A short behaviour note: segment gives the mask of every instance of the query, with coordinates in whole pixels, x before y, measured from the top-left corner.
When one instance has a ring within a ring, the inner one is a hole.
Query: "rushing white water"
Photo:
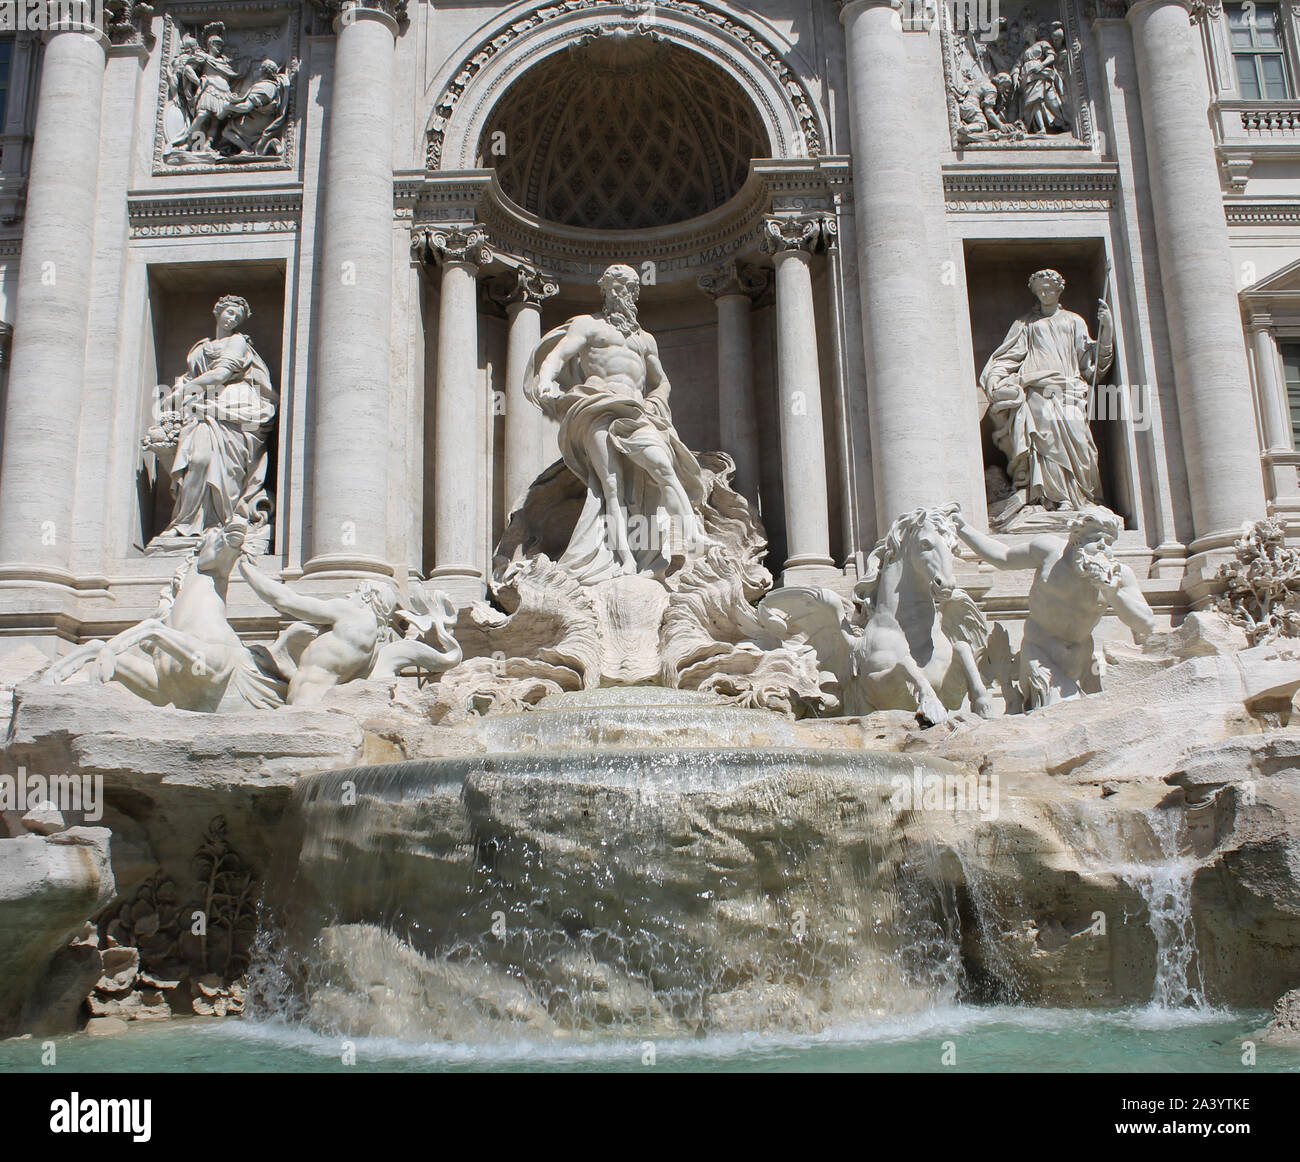
[[[1169,810],[1147,811],[1148,821],[1165,857],[1163,861],[1149,864],[1131,864],[1118,870],[1125,881],[1139,892],[1147,906],[1148,924],[1157,943],[1156,968],[1152,1002],[1157,1008],[1172,1009],[1185,1007],[1206,1008],[1206,1002],[1196,960],[1196,937],[1191,908],[1191,892],[1196,863],[1180,854],[1182,836],[1181,813]]]

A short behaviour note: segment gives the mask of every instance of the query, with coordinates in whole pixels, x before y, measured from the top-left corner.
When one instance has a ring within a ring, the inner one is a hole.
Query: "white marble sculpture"
[[[659,359],[656,340],[639,326],[636,307],[641,283],[632,267],[614,264],[598,280],[605,299],[602,313],[576,316],[545,336],[532,356],[524,394],[559,424],[558,441],[565,464],[587,487],[587,501],[559,564],[584,585],[628,574],[662,577],[700,556],[710,542],[697,509],[703,499],[703,475],[699,463],[674,430],[668,403],[670,386]]]
[[[226,295],[214,305],[215,335],[195,343],[188,356],[188,374],[178,378],[172,387],[158,387],[157,422],[142,441],[145,452],[153,453],[170,475],[173,505],[169,525],[150,542],[147,552],[167,554],[187,552],[209,528],[220,527],[237,516],[248,519],[247,552],[264,553],[269,549],[271,502],[267,486],[268,458],[267,441],[276,416],[278,398],[268,368],[242,329],[252,314],[246,299]]]
[[[1065,77],[1070,64],[1065,26],[1059,21],[1036,23],[1029,9],[1013,25],[1000,18],[990,38],[983,30],[971,30],[948,40],[949,93],[956,113],[955,126],[958,145],[1000,144],[1039,147],[1052,139],[1073,138],[1075,116]]]
[[[361,582],[350,596],[339,598],[321,598],[297,592],[285,584],[266,576],[247,558],[240,561],[240,573],[258,596],[286,616],[300,619],[280,634],[269,654],[280,674],[288,681],[288,702],[292,705],[317,704],[332,687],[358,679],[395,677],[400,671],[416,670],[431,674],[439,673],[461,662],[461,651],[449,630],[456,617],[454,608],[443,594],[414,585],[406,609],[400,604],[396,588],[386,583]],[[420,639],[432,631],[439,648]],[[401,637],[397,627],[405,621],[409,636]]]
[[[227,620],[227,592],[231,573],[244,550],[247,521],[235,517],[222,528],[210,529],[177,572],[154,617],[140,623],[106,641],[90,641],[44,671],[43,681],[64,682],[93,661],[99,682],[116,681],[154,705],[201,712],[225,712],[274,708],[284,701],[284,683],[245,646]]]
[[[925,724],[941,724],[968,699],[976,715],[991,717],[993,706],[979,672],[978,660],[988,635],[988,624],[971,597],[956,585],[954,576],[955,504],[941,508],[922,508],[897,519],[868,558],[866,574],[854,589],[855,611],[847,614],[841,599],[830,590],[799,588],[778,589],[764,599],[761,608],[783,618],[789,635],[804,638],[813,645],[823,666],[838,678],[843,714],[857,714],[894,709],[914,710]]]
[[[240,63],[227,53],[225,24],[219,21],[206,25],[199,36],[189,33],[182,35],[179,47],[167,66],[168,98],[164,113],[164,128],[170,147],[164,159],[169,165],[221,164],[254,161],[281,154],[289,115],[290,89],[300,63],[294,59],[283,71],[275,61],[267,58]]]
[[[1020,650],[1013,657],[1005,631],[1000,626],[988,643],[987,664],[1002,686],[1009,712],[1031,710],[1100,688],[1099,667],[1095,661],[1094,630],[1109,610],[1130,629],[1136,642],[1142,643],[1154,630],[1154,616],[1131,569],[1116,560],[1111,549],[1123,527],[1118,515],[1096,505],[1079,513],[1068,525],[1068,538],[1044,534],[1014,547],[975,530],[958,513],[953,517],[958,536],[983,559],[1002,571],[1034,570],[1028,597],[1028,612]]]
[[[1066,281],[1055,270],[1045,269],[1031,275],[1027,284],[1038,305],[1015,321],[988,361],[978,381],[987,399],[994,443],[1007,459],[1007,471],[1015,492],[1014,503],[995,515],[1005,521],[1027,505],[1047,509],[1079,509],[1095,502],[1100,491],[1097,451],[1089,425],[1090,398],[1098,376],[1110,366],[1113,354],[1113,327],[1110,312],[1104,301],[1098,305],[1098,340],[1093,341],[1083,318],[1059,305]]]
[[[826,703],[812,648],[783,642],[779,625],[754,607],[772,583],[763,561],[767,543],[755,509],[730,484],[736,465],[724,452],[690,452],[673,428],[667,401],[669,388],[653,338],[637,322],[638,277],[632,268],[616,264],[599,279],[606,305],[600,314],[577,316],[544,337],[531,357],[525,392],[558,422],[562,458],[537,477],[512,515],[494,555],[492,592],[500,609],[476,605],[461,636],[469,658],[444,677],[438,714],[450,717],[523,708],[556,691],[643,683],[711,691],[736,702],[799,715]]]

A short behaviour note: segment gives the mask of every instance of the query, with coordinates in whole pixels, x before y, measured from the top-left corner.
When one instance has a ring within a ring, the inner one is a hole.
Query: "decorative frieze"
[[[142,195],[129,198],[127,206],[131,237],[136,239],[225,235],[291,233],[299,229],[303,196],[299,190],[280,190],[263,193],[207,191],[202,198]]]
[[[1008,172],[994,167],[950,170],[944,174],[946,209],[951,213],[1024,211],[1044,213],[1107,212],[1113,208],[1118,192],[1118,177],[1113,167],[1100,167],[1067,171]]]

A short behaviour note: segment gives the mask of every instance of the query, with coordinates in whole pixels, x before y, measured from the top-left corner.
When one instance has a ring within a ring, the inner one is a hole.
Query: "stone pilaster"
[[[1195,538],[1190,547],[1194,555],[1230,546],[1243,524],[1265,515],[1259,445],[1234,272],[1211,131],[1206,116],[1208,96],[1203,55],[1189,15],[1203,15],[1205,6],[1174,0],[1141,0],[1129,7],[1145,133],[1160,271],[1165,299]],[[1188,568],[1187,587],[1195,596],[1213,574],[1215,562],[1194,557]]]
[[[69,583],[82,386],[86,367],[96,191],[107,40],[97,29],[76,26],[49,32],[40,86],[29,178],[0,468],[0,577]]]
[[[393,104],[394,44],[399,25],[383,5],[337,4],[337,39],[329,113],[327,118],[323,233],[311,464],[311,556],[303,572],[392,573],[387,528],[393,255]]]
[[[812,256],[834,238],[834,219],[813,216],[768,218],[764,224],[763,250],[772,256],[775,268],[778,363],[777,371],[787,554],[781,585],[827,584],[834,575],[834,563],[830,554],[828,498],[820,373],[811,269]]]
[[[758,506],[760,478],[760,447],[754,386],[751,313],[753,300],[768,287],[768,274],[763,268],[732,262],[698,278],[698,287],[714,299],[717,313],[717,342],[720,440],[722,450],[732,456],[736,464],[734,483],[737,490]]]
[[[488,487],[486,409],[481,394],[478,342],[478,306],[477,281],[481,267],[493,259],[485,233],[475,226],[425,230],[417,243],[426,258],[441,268],[435,409],[434,560],[430,578],[459,605],[483,598],[485,591],[485,533],[480,515],[483,491]]]
[[[509,324],[507,344],[506,391],[504,425],[506,502],[511,506],[521,500],[532,481],[557,458],[556,425],[523,395],[523,388],[529,361],[541,338],[541,308],[544,301],[559,292],[559,284],[531,267],[521,264],[508,276],[504,286],[492,288],[491,297],[505,309]]]

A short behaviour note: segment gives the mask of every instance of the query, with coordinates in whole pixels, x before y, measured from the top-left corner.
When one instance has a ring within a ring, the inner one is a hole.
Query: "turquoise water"
[[[43,1066],[41,1040],[0,1042],[0,1072],[248,1072],[252,1073],[375,1072],[638,1072],[650,1069],[672,1072],[951,1072],[1250,1073],[1300,1071],[1300,1051],[1258,1045],[1255,1065],[1243,1065],[1241,1042],[1263,1027],[1269,1015],[1262,1011],[1132,1009],[1104,1011],[952,1006],[901,1019],[842,1026],[824,1034],[802,1037],[714,1036],[696,1040],[663,1040],[653,1043],[653,1064],[648,1063],[651,1043],[625,1040],[413,1045],[405,1042],[359,1039],[352,1044],[356,1063],[344,1064],[345,1042],[280,1024],[192,1019],[132,1025],[122,1036],[102,1039],[71,1035],[55,1039],[56,1063]]]

